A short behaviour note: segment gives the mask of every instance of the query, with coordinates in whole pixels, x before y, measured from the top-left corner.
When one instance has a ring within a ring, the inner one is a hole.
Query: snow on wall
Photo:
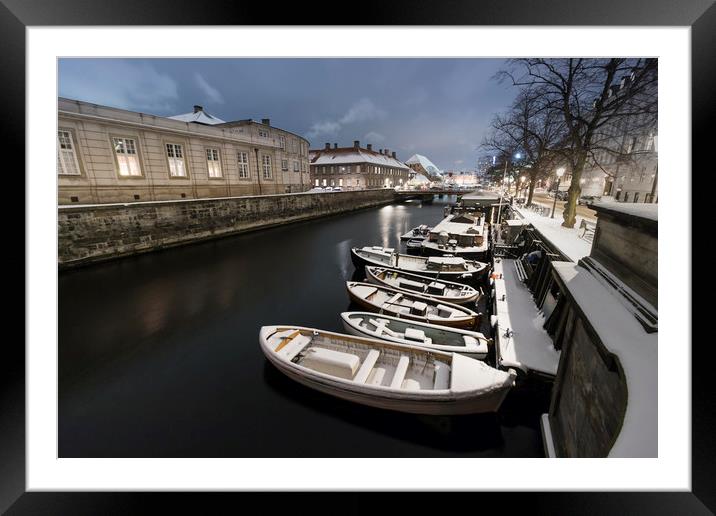
[[[657,368],[658,352],[657,347],[658,333],[647,334],[630,312],[625,309],[612,292],[595,279],[585,268],[569,262],[553,262],[554,269],[560,277],[578,304],[583,308],[589,322],[606,348],[618,357],[626,378],[628,395],[627,406],[621,430],[609,454],[610,457],[656,457],[658,453],[658,387]]]

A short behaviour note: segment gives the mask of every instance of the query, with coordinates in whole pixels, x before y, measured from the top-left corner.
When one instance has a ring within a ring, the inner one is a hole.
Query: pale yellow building
[[[308,156],[309,142],[296,134],[271,126],[269,119],[226,122],[204,111],[201,106],[194,106],[193,112],[173,117],[163,117],[62,98],[58,98],[57,164],[59,204],[85,204],[207,198],[299,192],[310,189]]]

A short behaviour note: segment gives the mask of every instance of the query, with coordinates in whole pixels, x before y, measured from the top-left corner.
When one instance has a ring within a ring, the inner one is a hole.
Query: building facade
[[[580,181],[581,195],[613,197],[615,201],[633,203],[645,203],[658,202],[658,133],[657,118],[653,114],[646,113],[629,116],[616,117],[601,129],[595,139],[595,147],[585,167]],[[627,75],[609,89],[606,95],[605,103],[612,101],[624,93],[631,86],[632,76]]]
[[[312,187],[324,187],[340,188],[344,190],[361,190],[379,188],[390,188],[401,187],[407,183],[411,175],[410,169],[403,163],[398,160],[395,152],[390,153],[388,149],[373,150],[370,143],[366,148],[360,148],[360,141],[354,141],[353,147],[339,147],[335,142],[331,148],[330,143],[326,143],[324,149],[310,150],[310,178]]]
[[[226,122],[206,113],[201,106],[194,106],[194,112],[174,117],[162,117],[67,99],[58,98],[57,164],[59,204],[89,204],[209,198],[298,192],[310,189],[308,157],[309,142],[302,137],[270,125],[270,119]]]

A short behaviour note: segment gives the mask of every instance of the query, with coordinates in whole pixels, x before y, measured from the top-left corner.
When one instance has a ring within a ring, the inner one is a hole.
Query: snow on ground
[[[496,343],[499,361],[503,367],[515,367],[526,371],[531,370],[552,376],[556,375],[560,354],[554,347],[552,340],[543,328],[544,320],[542,313],[538,310],[528,289],[517,277],[513,259],[496,259],[493,272],[503,278],[494,280],[498,323]],[[509,338],[503,336],[508,329],[514,332]]]
[[[623,425],[614,445],[609,453],[609,457],[658,457],[658,403],[657,352],[658,334],[646,332],[630,312],[625,309],[612,293],[591,275],[585,268],[569,262],[553,262],[554,269],[560,276],[578,304],[583,307],[598,307],[598,309],[583,310],[590,323],[607,349],[617,356],[626,376],[628,399]]]
[[[563,221],[561,217],[554,219],[540,215],[533,211],[525,208],[514,207],[518,213],[528,221],[539,231],[542,236],[569,258],[575,262],[584,257],[589,255],[591,250],[591,242],[580,237],[581,232],[578,221],[574,228],[567,228],[560,225]]]
[[[641,217],[655,221],[658,221],[658,204],[648,203],[630,203],[613,201],[611,202],[598,202],[594,203],[594,206],[614,211],[636,216]]]

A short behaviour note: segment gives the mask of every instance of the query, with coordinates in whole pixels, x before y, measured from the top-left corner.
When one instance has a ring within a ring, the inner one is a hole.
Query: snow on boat
[[[351,248],[351,257],[355,268],[362,268],[367,265],[382,266],[397,269],[402,271],[437,277],[453,281],[473,283],[480,279],[487,267],[487,263],[480,262],[452,256],[427,257],[396,253],[394,249],[377,246],[370,247]]]
[[[436,279],[431,277],[419,275],[382,267],[366,266],[366,281],[373,283],[386,286],[402,292],[415,293],[443,302],[449,302],[459,304],[475,303],[480,296],[479,291],[468,285]]]
[[[374,339],[369,339],[298,326],[265,326],[260,329],[259,339],[262,351],[270,362],[290,378],[306,386],[340,398],[374,407],[412,413],[440,415],[466,414],[497,411],[514,382],[514,373],[497,370],[480,361],[459,354],[436,351]]]
[[[416,294],[409,294],[381,285],[375,285],[370,283],[349,281],[346,284],[349,295],[352,301],[370,311],[382,313],[400,318],[422,322],[469,329],[476,327],[479,317],[478,313],[465,307],[451,303],[443,303],[427,297]]]
[[[488,340],[482,333],[454,328],[412,321],[408,321],[394,317],[367,312],[342,312],[341,316],[345,330],[352,334],[363,337],[381,339],[402,344],[415,345],[426,348],[447,352],[454,352],[478,359],[485,359],[488,352]]]

